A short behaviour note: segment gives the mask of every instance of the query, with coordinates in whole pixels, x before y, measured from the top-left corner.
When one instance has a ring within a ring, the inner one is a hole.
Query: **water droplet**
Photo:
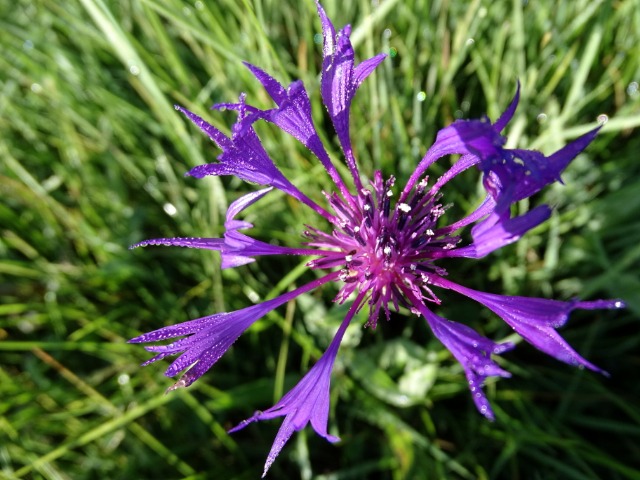
[[[544,124],[547,120],[547,115],[544,113],[539,113],[537,117],[537,121],[542,124],[543,122]]]
[[[462,101],[460,106],[463,111],[468,111],[470,107],[470,102],[466,100]]]
[[[137,66],[132,64],[131,66],[130,64],[129,71],[131,75],[138,76],[140,73],[140,68]]]
[[[464,112],[462,110],[458,109],[454,111],[454,116],[456,119],[460,119],[463,118],[464,114]]]
[[[121,374],[120,376],[119,374],[117,381],[119,385],[124,385],[128,384],[130,380],[130,376],[127,374]]]
[[[257,303],[261,301],[260,296],[254,291],[252,290],[246,293],[246,294],[250,301],[254,303]]]
[[[598,114],[597,120],[600,125],[603,125],[607,123],[609,118],[607,114],[600,114],[599,116]]]
[[[36,324],[30,319],[25,318],[25,319],[19,321],[17,324],[18,329],[22,332],[26,334],[32,333],[36,328]]]
[[[314,43],[319,44],[323,42],[323,38],[322,34],[318,33],[316,33],[313,38],[314,38]]]
[[[476,41],[472,38],[468,38],[465,43],[467,45],[465,46],[470,46],[474,44],[475,42]]]
[[[624,303],[620,301],[616,301],[614,304],[614,307],[617,308],[624,308],[625,306],[625,304]]]
[[[426,92],[422,91],[420,91],[416,96],[416,98],[418,102],[422,102],[426,100],[426,96],[427,98]]]
[[[23,44],[23,49],[26,51],[32,50],[34,46],[33,42],[30,40],[25,40]],[[636,85],[637,87],[637,82]]]
[[[173,204],[169,203],[165,203],[163,206],[163,210],[170,216],[174,216],[177,212],[177,210],[175,206]]]
[[[33,83],[30,88],[32,92],[38,94],[42,92],[43,91],[43,87],[39,84],[37,83]]]
[[[389,54],[392,58],[397,56],[397,49],[395,47],[391,47],[389,50]]]
[[[635,81],[633,81],[628,85],[627,90],[626,89],[627,93],[630,97],[636,97],[640,92],[639,87],[639,83]]]
[[[204,3],[201,1],[199,0],[195,2],[194,5],[197,10],[203,10],[204,8]]]

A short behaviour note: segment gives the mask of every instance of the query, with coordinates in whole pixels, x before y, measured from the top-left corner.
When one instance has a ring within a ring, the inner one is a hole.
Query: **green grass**
[[[300,284],[309,276],[293,259],[269,259],[221,273],[216,253],[158,248],[129,252],[128,245],[155,236],[218,236],[228,203],[253,187],[231,178],[196,180],[182,176],[190,167],[215,159],[215,148],[171,107],[178,102],[228,131],[234,115],[207,110],[215,101],[233,101],[242,90],[252,103],[267,107],[268,98],[241,63],[242,59],[265,68],[283,82],[301,78],[311,91],[316,125],[328,125],[317,91],[321,47],[313,41],[320,28],[313,1],[225,0],[194,2],[147,0],[123,2],[0,1],[0,193],[0,477],[47,479],[258,478],[279,422],[254,425],[229,437],[226,430],[258,409],[269,408],[317,359],[346,310],[331,304],[332,288],[304,297],[258,322],[206,376],[189,389],[163,394],[173,381],[162,376],[165,364],[138,368],[149,354],[125,340],[143,332],[217,311],[237,309]],[[577,312],[562,333],[578,351],[611,373],[610,379],[560,364],[524,344],[504,358],[514,377],[487,386],[498,417],[495,423],[486,422],[473,408],[461,369],[418,319],[397,315],[374,331],[352,328],[341,350],[332,383],[331,431],[344,440],[334,447],[308,431],[295,435],[271,469],[270,478],[388,479],[461,478],[606,479],[640,478],[640,321],[640,162],[640,95],[631,82],[640,82],[640,11],[635,0],[552,2],[384,0],[324,1],[337,27],[352,22],[358,59],[386,50],[392,54],[358,93],[352,111],[352,139],[364,173],[379,169],[405,180],[441,128],[458,117],[497,116],[513,95],[517,78],[522,82],[522,102],[509,130],[510,144],[550,152],[594,126],[602,113],[610,118],[595,142],[567,169],[564,186],[556,185],[533,202],[548,201],[557,208],[551,220],[519,242],[479,262],[457,262],[448,267],[452,279],[486,291],[564,299],[621,297],[630,305],[624,312]],[[331,187],[321,170],[295,141],[267,126],[260,129],[265,145],[291,180],[315,198]],[[300,206],[276,194],[248,214],[256,236],[295,245],[309,213]],[[498,340],[511,334],[497,319],[470,302],[447,296],[439,314],[465,322]],[[479,200],[478,174],[464,176],[445,197],[463,211]],[[329,128],[320,133],[338,158],[338,146]]]

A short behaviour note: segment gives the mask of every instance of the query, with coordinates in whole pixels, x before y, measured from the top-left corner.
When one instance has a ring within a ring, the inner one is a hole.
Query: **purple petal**
[[[222,269],[231,268],[254,262],[254,259],[250,257],[273,255],[320,255],[324,251],[315,249],[298,249],[270,244],[252,238],[236,231],[228,231],[225,235],[225,244],[222,251]]]
[[[496,211],[494,203],[485,201],[483,205],[461,223],[467,223],[471,219],[478,218],[484,213],[490,213],[487,217],[471,229],[473,243],[464,247],[447,250],[440,249],[431,253],[431,258],[454,258],[458,257],[471,258],[481,258],[498,249],[517,241],[527,232],[547,220],[551,213],[551,209],[546,205],[542,205],[521,216],[511,219],[501,217]],[[450,226],[445,229],[438,230],[438,234],[448,231],[452,231]],[[455,223],[452,227],[460,227]]]
[[[491,376],[510,377],[510,373],[504,370],[490,358],[492,354],[499,354],[512,349],[516,346],[510,342],[498,344],[480,335],[469,327],[443,318],[433,313],[421,302],[413,303],[420,311],[427,321],[434,334],[447,348],[464,368],[474,402],[478,410],[489,420],[494,420],[494,414],[484,392],[481,388],[486,378]]]
[[[230,229],[250,228],[252,225],[246,222],[239,222],[234,219],[240,212],[256,202],[273,189],[271,188],[267,188],[244,195],[233,202],[229,207],[226,214],[225,228]]]
[[[188,386],[205,373],[231,346],[244,331],[256,321],[272,310],[304,293],[311,291],[319,286],[334,280],[339,276],[339,272],[333,272],[327,275],[271,300],[236,311],[227,313],[220,313],[175,325],[165,327],[142,335],[130,340],[131,343],[142,343],[162,341],[169,338],[184,337],[168,345],[146,347],[151,351],[160,353],[145,363],[145,365],[154,362],[171,354],[181,354],[169,367],[165,374],[169,376],[174,376],[184,369],[190,368],[171,389]]]
[[[234,141],[246,150],[246,146],[242,142],[249,145],[249,149],[258,152],[255,156],[259,159],[265,159],[273,163],[264,150],[258,139],[252,126],[257,120],[263,120],[272,123],[296,139],[309,149],[320,161],[331,178],[345,195],[348,190],[337,171],[323,145],[313,123],[311,116],[311,103],[301,81],[293,82],[286,91],[279,83],[265,72],[252,65],[246,64],[251,71],[255,75],[278,105],[278,109],[262,110],[245,104],[242,96],[240,103],[225,103],[214,105],[214,108],[222,108],[234,110],[240,112],[237,123],[234,127]],[[301,192],[282,176],[273,182],[253,180],[264,185],[272,185],[304,203],[329,220],[333,220],[333,216]],[[216,176],[221,169],[220,165],[204,165],[191,170],[190,174],[199,176],[211,174]],[[219,160],[225,161],[226,157],[222,155]],[[238,164],[239,160],[235,159],[233,165]],[[232,172],[231,174],[241,176],[240,173]]]
[[[169,326],[138,336],[129,340],[128,343],[143,343],[163,341],[169,338],[173,338],[192,334],[204,328],[209,324],[215,322],[215,318],[222,314],[216,314],[214,315],[208,316]]]
[[[281,105],[287,98],[286,92],[283,86],[276,80],[261,69],[246,62],[242,62],[262,84],[267,92],[276,103],[276,104]]]
[[[481,167],[485,174],[485,186],[487,175],[492,172],[498,176],[502,185],[506,187],[512,186],[513,190],[507,199],[510,204],[533,195],[546,186],[557,181],[561,182],[560,175],[573,159],[589,145],[595,138],[600,128],[600,126],[583,135],[547,158],[541,152],[518,149],[502,151],[502,162],[494,159],[483,159]]]
[[[400,201],[404,201],[409,193],[431,165],[444,156],[456,154],[465,155],[478,158],[473,163],[477,163],[481,160],[501,158],[504,144],[506,140],[494,128],[487,118],[480,120],[458,120],[438,132],[435,142],[428,150],[410,177],[400,197]],[[448,181],[464,169],[457,170],[454,164],[454,171],[445,179]],[[447,183],[442,181],[440,185]],[[472,160],[464,160],[467,162]]]
[[[493,124],[494,128],[497,132],[501,132],[511,120],[517,108],[519,102],[520,94],[520,89],[521,85],[518,79],[516,92],[513,99],[509,106],[496,122]]]
[[[234,219],[240,212],[260,199],[273,189],[268,188],[247,194],[234,201],[229,207],[227,211],[225,225],[224,243],[220,249],[222,253],[221,269],[233,268],[254,262],[253,256],[270,255],[319,255],[321,251],[313,249],[297,249],[269,244],[252,238],[237,231],[254,227],[251,223]]]
[[[604,309],[623,308],[625,304],[619,300],[601,300],[588,302],[574,301],[565,302],[538,298],[531,298],[515,296],[505,296],[479,292],[462,286],[440,277],[433,280],[434,284],[458,292],[482,304],[498,315],[529,343],[538,349],[563,362],[576,366],[582,366],[601,373],[606,373],[580,356],[555,330],[564,325],[568,318],[570,312],[575,309]]]
[[[429,166],[443,156],[452,154],[473,155],[480,160],[480,168],[484,174],[483,183],[487,191],[494,197],[500,222],[509,218],[508,212],[510,205],[538,192],[547,185],[560,180],[560,174],[567,166],[596,136],[599,127],[587,133],[547,158],[541,153],[536,151],[504,148],[506,140],[500,133],[513,116],[519,100],[520,86],[519,81],[517,91],[509,107],[493,125],[488,119],[476,120],[459,120],[439,131],[435,142],[422,159],[408,181],[400,197],[400,201],[404,201]],[[460,172],[454,171],[450,173],[451,178]]]
[[[174,238],[167,238],[149,239],[135,244],[129,247],[131,249],[137,248],[143,246],[155,245],[172,246],[178,246],[182,247],[215,250],[221,250],[224,242],[224,240],[219,238],[203,238],[191,237],[183,238],[178,237]]]
[[[501,222],[495,223],[489,228],[484,228],[483,221],[473,227],[472,232],[473,242],[470,246],[459,249],[458,255],[468,257],[477,258],[481,258],[494,251],[506,245],[516,242],[527,232],[547,220],[551,214],[551,209],[546,205],[541,205],[521,216]],[[494,220],[488,219],[489,224]]]
[[[360,86],[364,80],[368,77],[387,56],[387,54],[381,53],[369,59],[363,61],[358,65],[354,69],[353,76],[354,82],[353,82],[356,88]]]
[[[350,138],[349,112],[351,103],[360,84],[380,63],[386,56],[381,54],[365,61],[358,66],[354,68],[354,51],[350,39],[351,27],[347,24],[336,36],[335,29],[319,2],[316,2],[323,30],[323,59],[321,81],[321,96],[333,124],[346,159],[347,165],[352,175],[357,191],[362,188],[357,166],[353,155]]]
[[[259,68],[245,62],[246,66],[262,84],[277,105],[276,109],[263,110],[247,105],[242,102],[235,104],[224,103],[214,105],[214,108],[236,110],[241,112],[241,119],[236,126],[236,133],[242,135],[252,124],[261,119],[272,123],[301,142],[319,159],[334,182],[339,187],[343,194],[347,194],[348,190],[338,173],[323,145],[316,131],[312,118],[311,103],[302,81],[294,81],[286,90],[279,82]],[[244,115],[247,110],[250,114]]]
[[[358,309],[365,294],[361,293],[354,302],[327,349],[319,360],[305,376],[274,406],[263,412],[257,412],[251,417],[230,430],[230,434],[237,431],[256,421],[268,420],[281,416],[286,416],[277,435],[264,467],[263,478],[293,432],[302,430],[309,422],[319,435],[331,442],[340,441],[337,437],[330,435],[327,430],[330,399],[329,390],[331,373],[341,341],[348,326]]]
[[[583,135],[556,152],[547,158],[546,161],[548,172],[546,175],[550,180],[552,178],[557,181],[561,181],[560,175],[566,168],[571,161],[576,158],[578,154],[585,150],[590,143],[595,139],[601,127],[601,125]]]
[[[232,147],[232,143],[230,139],[219,130],[197,115],[178,105],[174,105],[175,109],[181,112],[195,124],[199,128],[214,141],[218,147],[224,150]]]
[[[448,234],[472,223],[492,213],[495,208],[495,202],[492,196],[487,195],[482,203],[475,211],[450,225],[436,230],[435,235],[438,236]]]
[[[198,178],[210,175],[235,175],[246,181],[253,182],[263,185],[272,185],[278,187],[285,186],[289,183],[275,166],[262,146],[253,129],[248,129],[245,134],[236,138],[230,139],[198,116],[181,107],[175,107],[183,113],[212,139],[224,151],[219,157],[220,164],[199,165],[186,174]]]
[[[323,57],[326,58],[333,54],[334,49],[335,29],[331,21],[326,14],[324,9],[318,0],[316,0],[316,4],[322,27],[324,41],[323,44]]]
[[[442,186],[462,172],[479,163],[480,159],[474,155],[467,154],[463,156],[448,170],[442,175],[430,189],[430,193],[434,194],[439,191]]]

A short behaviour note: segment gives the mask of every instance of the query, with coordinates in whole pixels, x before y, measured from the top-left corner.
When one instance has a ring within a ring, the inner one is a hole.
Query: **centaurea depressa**
[[[562,170],[597,136],[597,127],[548,157],[535,151],[504,148],[506,140],[501,133],[513,116],[519,100],[519,85],[514,99],[499,119],[459,120],[441,130],[403,188],[398,188],[394,176],[385,178],[378,170],[369,182],[362,177],[350,141],[349,123],[350,105],[360,85],[386,57],[383,53],[355,65],[349,25],[337,33],[321,5],[317,5],[324,40],[320,96],[337,135],[349,176],[345,182],[322,143],[312,120],[310,99],[301,80],[286,87],[258,67],[245,64],[275,103],[274,109],[262,110],[248,104],[243,94],[237,103],[218,104],[215,108],[236,110],[238,117],[230,137],[186,109],[176,106],[222,150],[217,162],[193,168],[188,174],[199,179],[208,175],[232,175],[265,188],[249,193],[232,203],[227,211],[224,238],[165,238],[144,241],[136,245],[170,245],[220,251],[223,268],[239,267],[262,255],[287,255],[310,256],[309,268],[325,272],[315,280],[268,301],[233,312],[218,313],[144,334],[130,341],[134,343],[148,343],[181,337],[170,344],[144,347],[155,354],[145,365],[171,355],[178,355],[165,372],[168,377],[186,371],[171,389],[190,385],[212,367],[246,329],[269,312],[304,293],[330,283],[338,284],[337,303],[352,302],[328,349],[305,376],[276,405],[247,419],[230,431],[237,431],[251,422],[285,416],[264,467],[265,474],[291,435],[310,423],[314,430],[332,443],[339,439],[327,432],[330,376],[341,341],[350,321],[365,305],[368,309],[367,326],[374,328],[381,316],[389,320],[391,310],[403,308],[424,318],[433,333],[463,366],[476,408],[491,421],[495,417],[482,387],[487,376],[511,376],[493,358],[515,347],[511,342],[495,343],[467,326],[436,315],[439,303],[438,289],[450,290],[472,299],[494,312],[530,344],[560,361],[599,372],[603,371],[580,356],[557,332],[574,309],[622,308],[621,300],[561,301],[484,293],[463,286],[451,280],[445,260],[452,257],[479,258],[517,240],[550,217],[551,209],[544,204],[514,218],[511,206],[559,180]],[[300,227],[306,240],[298,247],[275,246],[252,238],[241,232],[253,226],[237,218],[242,211],[276,188],[296,199],[332,226],[328,231],[309,225]],[[261,121],[270,122],[300,141],[320,162],[335,185],[322,204],[302,192],[283,175],[263,147],[252,125]],[[460,173],[474,167],[481,172],[487,197],[474,212],[450,224],[443,226],[443,187]],[[461,155],[451,168],[433,182],[425,174],[434,162],[451,155]],[[470,242],[463,242],[460,235],[465,227],[470,227]]]

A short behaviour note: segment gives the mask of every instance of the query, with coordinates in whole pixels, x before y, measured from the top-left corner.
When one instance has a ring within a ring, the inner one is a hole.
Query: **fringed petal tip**
[[[513,342],[505,342],[500,344],[496,344],[496,345],[493,350],[492,353],[496,355],[499,355],[505,352],[513,350],[516,346]],[[511,377],[511,374],[508,372],[504,372],[508,374],[502,376],[506,377]]]
[[[174,246],[186,248],[190,248],[205,249],[217,251],[221,250],[224,244],[224,240],[219,238],[184,237],[174,237],[172,238],[162,238],[146,240],[135,244],[129,247],[129,249],[148,246]]]
[[[520,99],[521,83],[517,78],[516,92],[510,104],[506,110],[494,124],[493,126],[496,131],[501,132],[511,120],[517,108]]]
[[[180,239],[174,238],[158,238],[156,239],[148,239],[134,244],[128,247],[129,251],[130,250],[141,247],[152,246],[170,246],[174,245],[172,241]]]
[[[627,307],[626,303],[620,299],[599,299],[601,300],[587,301],[575,301],[575,307],[588,310],[595,309],[622,309]]]

